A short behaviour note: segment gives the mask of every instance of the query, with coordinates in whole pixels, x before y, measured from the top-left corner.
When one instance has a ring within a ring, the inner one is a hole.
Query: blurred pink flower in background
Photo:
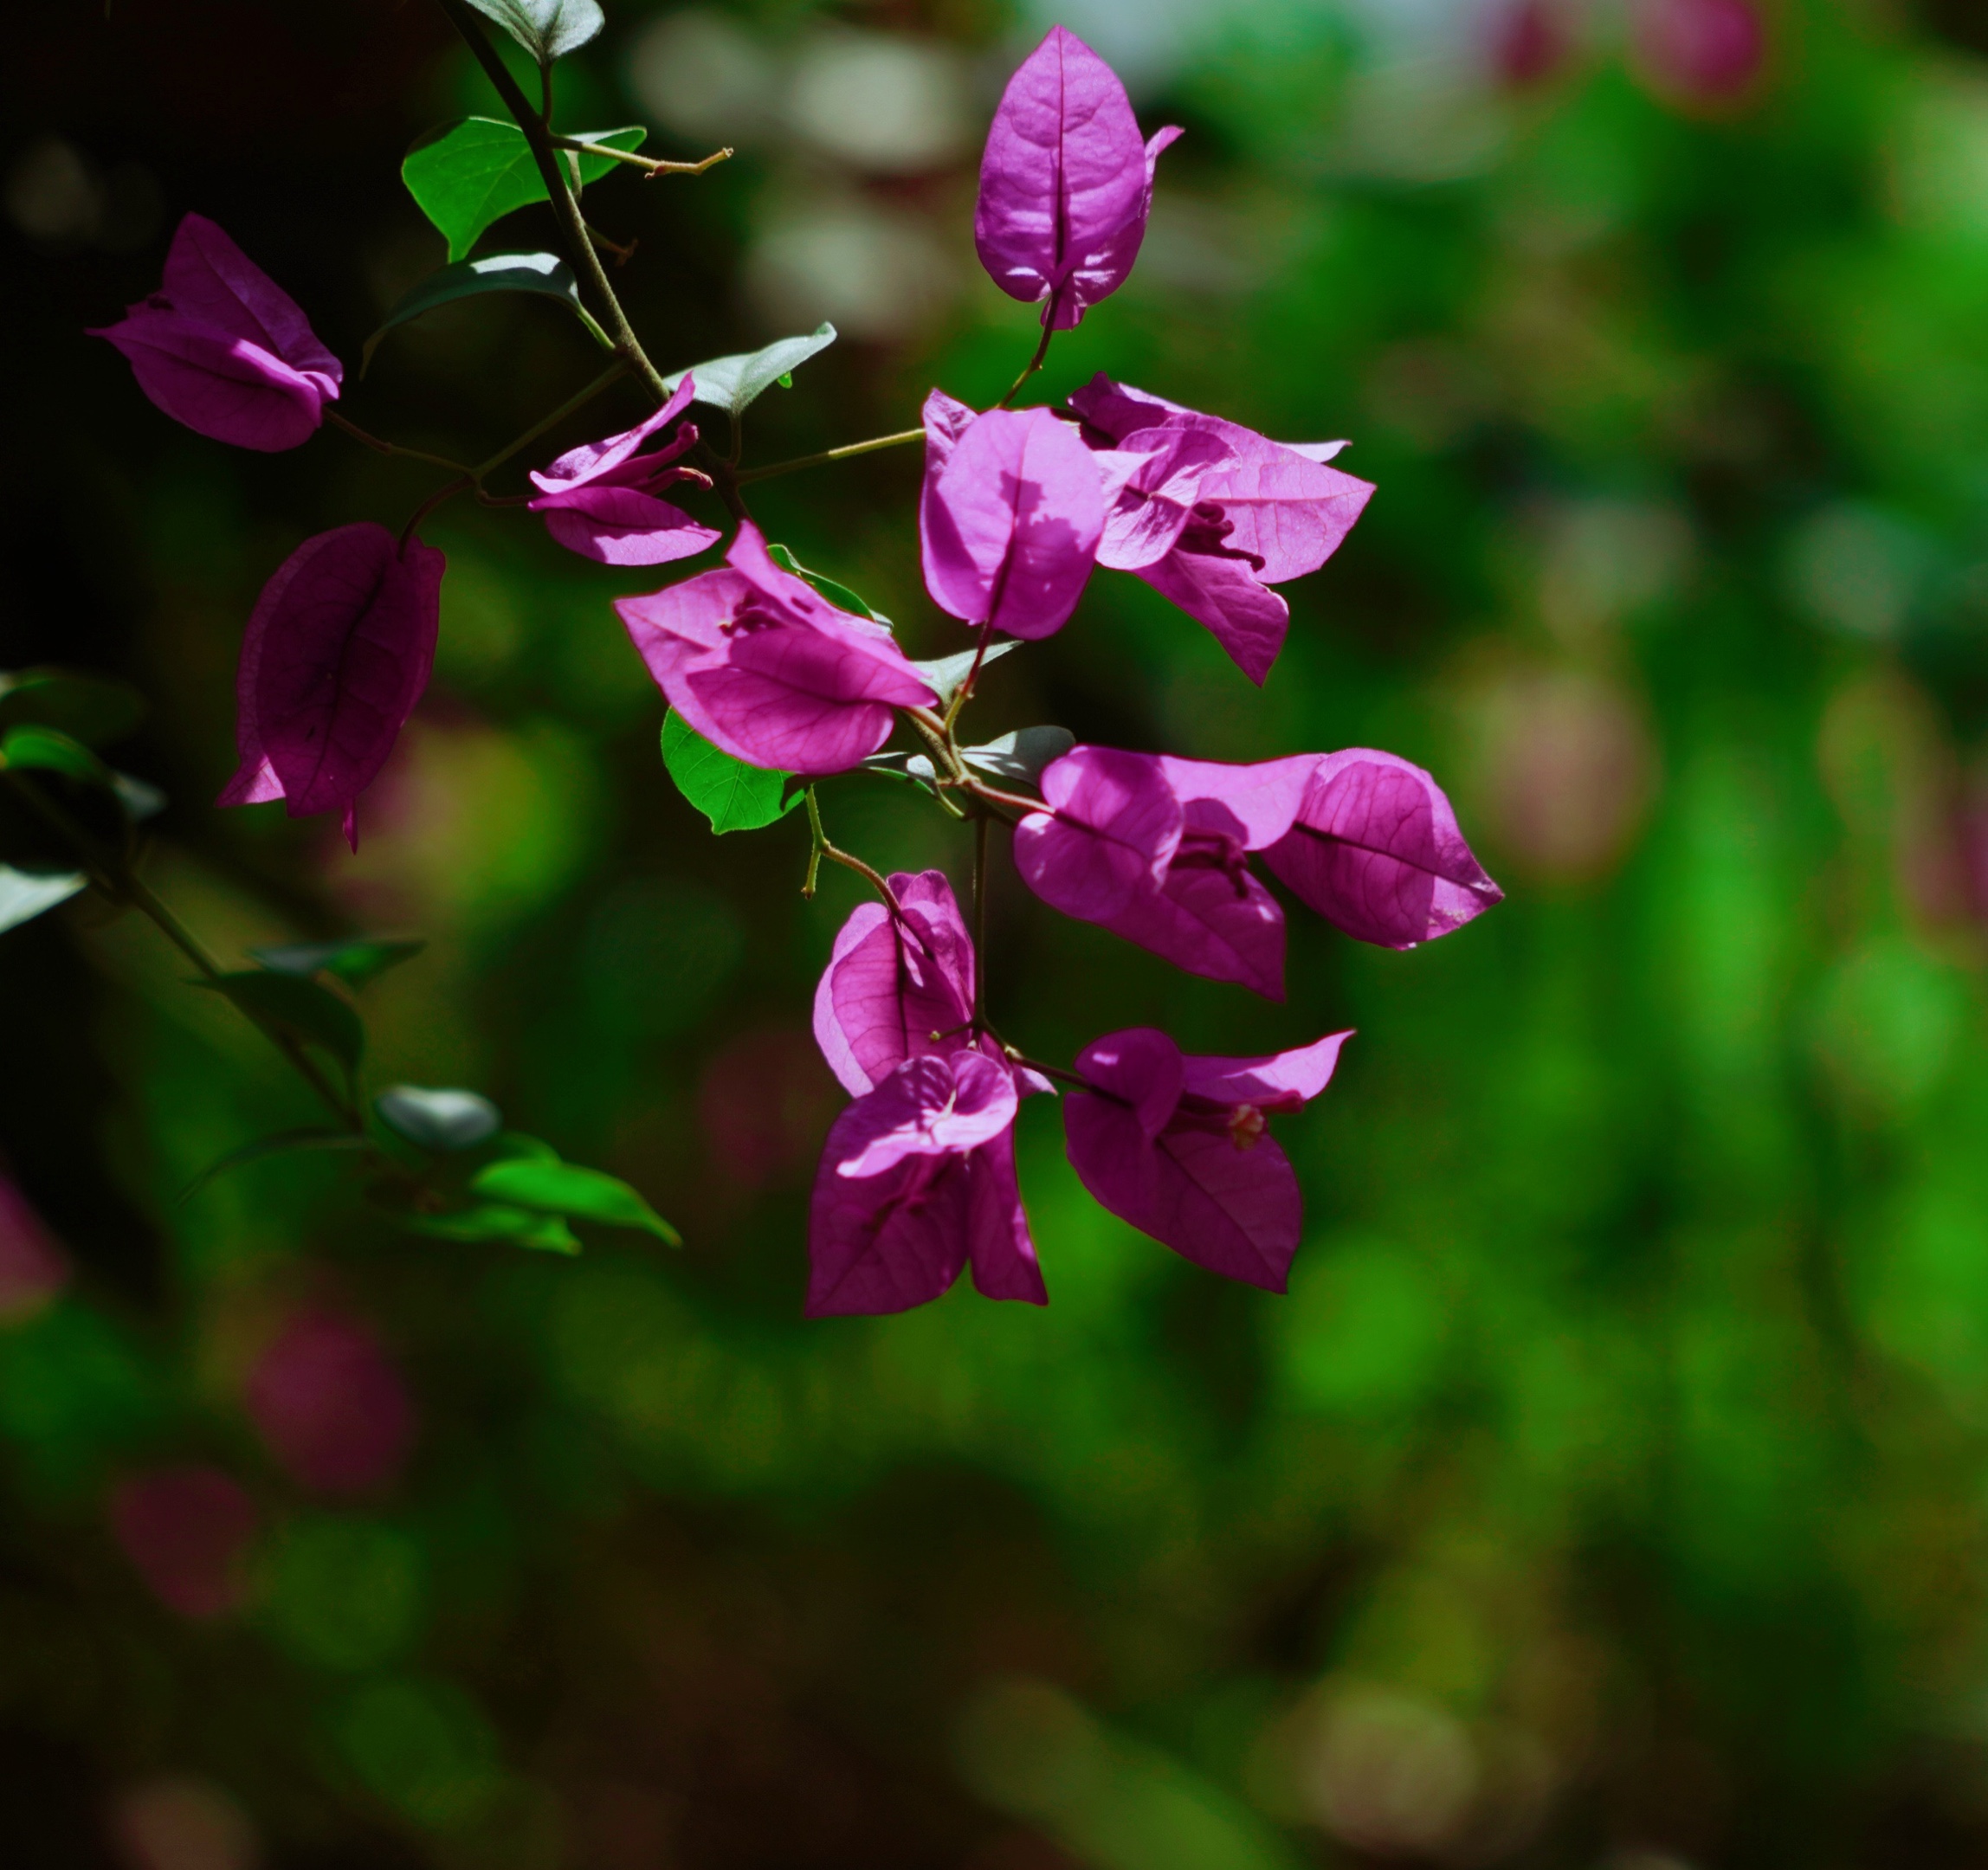
[[[220,1787],[194,1777],[168,1776],[146,1780],[120,1789],[110,1802],[108,1828],[116,1860],[130,1870],[253,1870],[263,1859],[255,1826],[236,1801]]]
[[[3,1172],[0,1172],[0,1325],[37,1313],[68,1282],[71,1271],[61,1250],[18,1188]]]
[[[247,1378],[244,1398],[248,1412],[274,1459],[297,1481],[320,1493],[349,1495],[371,1493],[390,1485],[398,1477],[410,1453],[416,1427],[414,1403],[403,1378],[370,1329],[350,1317],[319,1306],[294,1312],[254,1362]]]
[[[1640,0],[1632,15],[1631,35],[1637,64],[1655,87],[1686,103],[1714,105],[1735,101],[1751,90],[1764,73],[1767,48],[1764,23],[1752,0]]]
[[[1571,6],[1552,0],[1506,0],[1490,10],[1485,42],[1492,73],[1501,84],[1511,89],[1522,89],[1544,83],[1559,75],[1567,66],[1577,46],[1577,32]]]
[[[158,1467],[129,1477],[114,1486],[106,1502],[109,1522],[118,1544],[152,1592],[166,1606],[185,1617],[204,1620],[220,1615],[239,1605],[243,1596],[242,1563],[258,1520],[254,1501],[238,1482],[217,1468],[199,1463]]]

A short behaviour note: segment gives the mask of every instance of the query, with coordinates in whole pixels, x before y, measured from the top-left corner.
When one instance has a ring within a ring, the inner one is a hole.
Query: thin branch
[[[1076,1073],[1027,1057],[1017,1047],[1006,1046],[1002,1049],[1010,1062],[1086,1091],[1096,1092],[1107,1096],[1112,1093],[1100,1092],[1100,1088]]]
[[[1043,313],[1043,326],[1041,339],[1033,356],[997,406],[1004,409],[1007,408],[1029,379],[1042,367],[1053,335],[1053,327],[1049,322],[1055,307],[1055,300],[1053,295]]]
[[[807,787],[805,796],[812,842],[809,867],[802,893],[804,898],[811,900],[815,893],[820,859],[824,857],[862,875],[875,889],[894,919],[901,913],[900,907],[882,875],[862,860],[834,845],[825,835],[814,786]]]
[[[550,139],[553,148],[610,159],[643,171],[647,178],[661,175],[699,175],[734,155],[733,148],[726,147],[697,162],[684,163],[647,158],[609,145],[580,139],[554,135]]]
[[[627,373],[629,365],[619,357],[607,370],[560,406],[494,455],[468,471],[479,484],[494,470],[597,397]]]
[[[919,428],[842,446],[802,457],[740,471],[736,477],[741,484],[771,478],[924,439],[925,429]]]

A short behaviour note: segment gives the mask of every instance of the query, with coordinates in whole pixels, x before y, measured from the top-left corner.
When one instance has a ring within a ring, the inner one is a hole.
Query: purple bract
[[[265,452],[289,449],[307,442],[321,424],[323,406],[340,395],[342,364],[319,342],[301,309],[248,259],[215,222],[191,212],[181,221],[167,254],[161,291],[129,307],[123,321],[90,332],[115,345],[131,363],[141,390],[162,411],[197,432],[219,441]]]

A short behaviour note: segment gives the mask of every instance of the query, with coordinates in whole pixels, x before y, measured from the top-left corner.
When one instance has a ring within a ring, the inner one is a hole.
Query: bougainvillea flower
[[[1139,502],[1143,491],[1135,480],[1120,493],[1099,561],[1133,571],[1210,630],[1245,674],[1260,685],[1281,648],[1289,619],[1286,603],[1268,588],[1317,570],[1344,540],[1373,492],[1372,485],[1326,465],[1345,443],[1281,444],[1233,422],[1188,409],[1099,375],[1068,399],[1100,452],[1127,448],[1152,429],[1195,430],[1218,439],[1230,459],[1194,477],[1185,467],[1168,478],[1165,498],[1190,510],[1170,549],[1158,558],[1146,559],[1146,538],[1120,510]],[[1119,543],[1129,537],[1135,545],[1129,553]]]
[[[1045,769],[1041,783],[1048,810],[1025,817],[1014,833],[1017,871],[1040,898],[1066,913],[1094,922],[1193,973],[1244,984],[1271,998],[1282,999],[1285,927],[1281,907],[1247,867],[1246,854],[1287,837],[1306,792],[1315,757],[1300,756],[1245,767],[1081,746]]]
[[[247,257],[216,222],[190,213],[182,221],[169,248],[160,291],[131,306],[119,324],[90,332],[115,345],[132,364],[141,390],[165,413],[204,436],[271,453],[300,446],[321,426],[323,405],[339,396],[343,365],[316,339],[302,310]]]
[[[709,571],[653,594],[616,601],[615,606],[650,673],[677,712],[700,733],[737,758],[764,768],[812,776],[846,771],[878,749],[891,732],[895,706],[935,706],[938,695],[915,672],[885,626],[836,609],[804,581],[775,564],[757,527],[742,521],[726,558],[728,569]]]
[[[1047,1299],[1017,1186],[1011,1140],[1019,1087],[1006,1062],[971,1049],[906,1059],[843,1112],[827,1138],[810,1206],[808,1316],[899,1312],[940,1297],[969,1263],[983,1295],[1042,1304]]]
[[[1018,411],[994,409],[975,417],[953,440],[920,513],[925,578],[934,601],[953,616],[1017,638],[1049,636],[1068,619],[1088,580],[1104,529],[1106,502],[1099,467],[1072,425],[1038,408]]]
[[[545,513],[548,532],[561,545],[597,562],[626,565],[662,564],[693,555],[715,542],[721,534],[655,495],[657,488],[682,480],[708,485],[707,478],[694,469],[672,465],[699,440],[695,424],[682,421],[668,443],[647,455],[638,452],[643,441],[681,416],[695,392],[688,372],[668,403],[633,429],[569,451],[530,478],[542,491],[527,510]]]
[[[1089,306],[1118,289],[1135,262],[1148,219],[1157,157],[1182,132],[1170,126],[1142,144],[1131,104],[1117,75],[1082,42],[1057,24],[1011,77],[991,124],[983,158],[974,229],[977,252],[994,282],[1011,297],[1028,302],[1046,300],[1042,322],[1050,329],[1072,329]]]
[[[1081,1182],[1100,1205],[1197,1264],[1222,1274],[1281,1293],[1301,1236],[1303,1212],[1297,1179],[1283,1151],[1265,1133],[1270,1115],[1299,1109],[1326,1087],[1348,1032],[1335,1033],[1308,1047],[1254,1059],[1185,1056],[1165,1033],[1137,1028],[1100,1038],[1079,1054],[1075,1067],[1091,1088],[1066,1095],[1063,1106],[1068,1156]]]
[[[1146,429],[1128,434],[1115,449],[1099,452],[1095,458],[1104,476],[1109,503],[1098,561],[1117,570],[1140,571],[1170,554],[1194,518],[1201,487],[1209,474],[1234,462],[1235,455],[1224,438],[1213,430],[1184,427]]]
[[[887,881],[898,906],[895,914],[876,901],[857,906],[840,931],[815,996],[814,1031],[823,1056],[842,1086],[856,1096],[870,1091],[906,1059],[958,1050],[973,1005],[975,957],[970,935],[944,873],[931,869],[920,874],[894,874]]]
[[[1480,866],[1462,835],[1449,800],[1427,771],[1391,754],[1361,748],[1317,757],[1290,831],[1263,851],[1270,870],[1313,909],[1346,933],[1373,944],[1403,950],[1449,933],[1502,900],[1502,892]]]
[[[298,548],[265,585],[245,631],[237,678],[239,770],[216,802],[224,807],[283,798],[293,817],[336,809],[356,850],[356,799],[375,777],[429,681],[436,642],[444,554],[412,538],[403,553],[392,532],[364,521],[316,536]]]

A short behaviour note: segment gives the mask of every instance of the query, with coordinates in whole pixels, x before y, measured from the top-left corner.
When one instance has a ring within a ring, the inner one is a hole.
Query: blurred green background
[[[802,903],[803,824],[714,840],[662,771],[655,694],[606,603],[659,582],[565,555],[525,516],[449,506],[427,533],[450,558],[436,683],[344,853],[326,825],[206,804],[233,768],[233,659],[260,583],[305,534],[362,517],[397,525],[435,480],[337,435],[266,458],[176,430],[82,329],[150,290],[178,215],[213,216],[300,301],[349,368],[386,305],[443,256],[396,173],[416,133],[494,100],[423,0],[116,2],[23,11],[3,60],[0,667],[55,659],[128,677],[155,710],[119,761],[169,791],[147,874],[215,948],[365,929],[427,934],[427,954],[366,990],[375,1081],[474,1084],[569,1156],[627,1176],[684,1232],[681,1255],[600,1235],[577,1262],[396,1235],[327,1162],[263,1164],[178,1199],[214,1157],[310,1113],[302,1093],[156,936],[84,900],[0,938],[0,1861],[39,1870],[660,1870],[677,1866],[1242,1870],[1388,1863],[1619,1870],[1978,1865],[1988,1841],[1988,26],[1966,0],[1089,0],[1062,16],[962,0],[668,8],[610,0],[607,35],[560,69],[565,124],[649,123],[653,153],[739,152],[703,179],[600,184],[589,211],[637,251],[618,277],[665,369],[834,319],[843,339],[751,412],[749,463],[907,426],[932,384],[984,403],[1026,358],[1035,327],[974,266],[969,226],[978,140],[1006,71],[1059,16],[1125,72],[1146,126],[1183,122],[1133,282],[1051,351],[1045,399],[1100,371],[1294,441],[1346,436],[1378,494],[1344,551],[1291,597],[1292,640],[1260,697],[1199,630],[1131,578],[1100,572],[1069,629],[992,672],[978,719],[1219,758],[1373,744],[1430,766],[1508,901],[1424,951],[1371,951],[1294,915],[1289,1004],[1191,979],[997,880],[991,991],[1002,1028],[1042,1057],[1133,1022],[1233,1054],[1359,1028],[1332,1091],[1281,1132],[1307,1183],[1307,1235],[1286,1299],[1217,1282],[1096,1210],[1067,1171],[1047,1099],[1023,1116],[1023,1180],[1053,1300],[1046,1313],[953,1295],[897,1319],[804,1324],[804,1218],[814,1149],[840,1099],[807,1035],[809,992],[853,892]],[[585,381],[594,361],[554,306],[489,300],[396,332],[341,407],[404,443],[481,456]],[[919,585],[910,449],[757,489],[766,531],[895,617],[915,654],[959,646]],[[830,833],[886,867],[965,867],[966,840],[881,783],[823,787]],[[540,208],[483,244],[545,244]],[[631,390],[560,446],[637,415]]]

